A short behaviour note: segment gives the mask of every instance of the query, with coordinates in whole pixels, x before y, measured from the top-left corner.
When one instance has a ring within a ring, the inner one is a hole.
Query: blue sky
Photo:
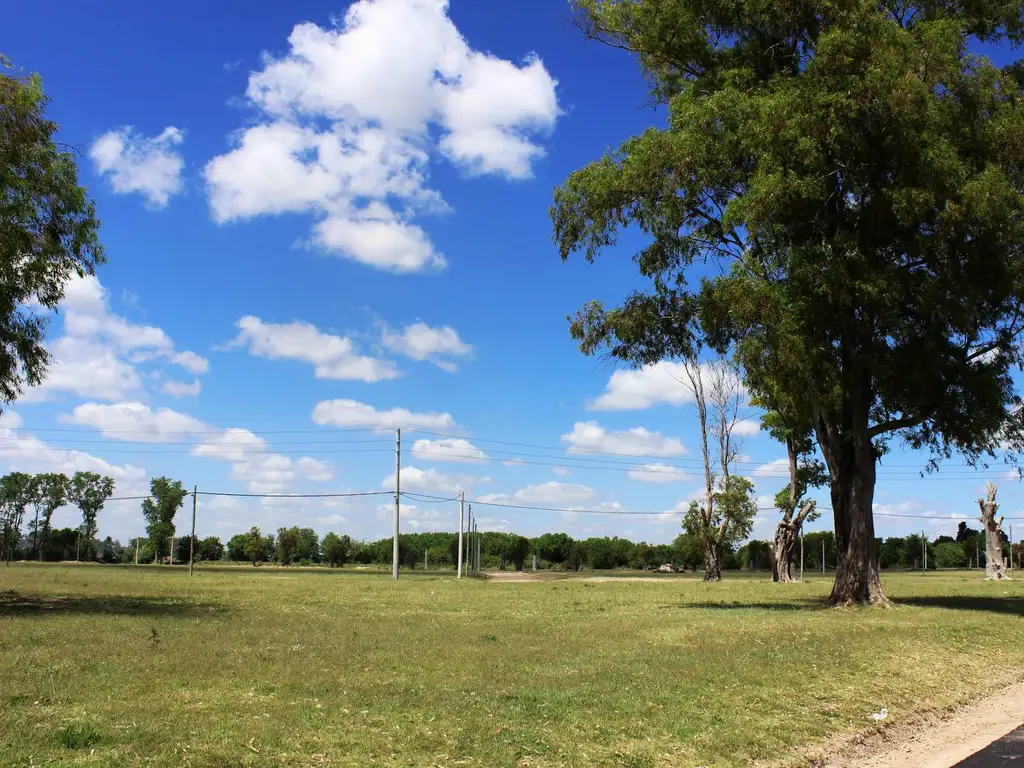
[[[364,0],[351,6],[301,0],[285,3],[69,4],[45,0],[8,9],[5,52],[19,67],[42,74],[62,141],[79,148],[82,181],[97,201],[108,260],[97,279],[74,284],[48,341],[56,362],[49,382],[3,415],[8,466],[29,471],[95,469],[115,476],[120,496],[147,493],[149,478],[165,474],[209,491],[268,493],[379,491],[392,486],[394,425],[454,436],[449,439],[407,431],[402,484],[411,491],[531,506],[662,512],[678,510],[699,487],[696,413],[669,369],[627,374],[579,353],[568,334],[566,316],[592,297],[614,302],[640,282],[628,258],[638,241],[629,237],[594,266],[558,260],[547,215],[552,189],[576,168],[662,118],[645,105],[644,81],[628,56],[578,39],[560,0],[528,0],[497,12],[491,3],[455,0]],[[896,450],[879,469],[878,513],[878,535],[954,532],[956,516],[974,516],[980,486],[997,478],[1005,514],[1021,514],[1021,490],[1001,466],[976,475],[955,458],[937,477],[918,478],[926,457]],[[267,529],[296,524],[374,539],[390,532],[389,498],[321,500],[201,498],[198,534],[227,537],[255,523]],[[679,514],[652,517],[527,511],[477,505],[482,527],[536,534],[548,529],[667,542],[679,532]],[[739,472],[754,477],[762,508],[786,479],[776,463],[785,452],[766,435],[748,428]],[[409,501],[404,530],[455,529],[456,505]],[[126,540],[144,529],[137,501],[119,501],[102,512],[99,532]],[[664,458],[602,458],[674,467],[672,474],[611,463],[596,469],[592,451]],[[777,514],[759,512],[754,536],[770,538]],[[54,523],[76,524],[76,513],[65,509]],[[828,513],[810,529],[831,527]],[[445,446],[416,440],[465,440]]]

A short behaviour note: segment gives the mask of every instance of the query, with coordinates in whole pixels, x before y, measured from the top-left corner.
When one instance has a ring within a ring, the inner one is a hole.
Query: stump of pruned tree
[[[993,483],[987,483],[987,499],[978,498],[978,502],[981,514],[980,519],[984,526],[986,538],[986,580],[998,580],[1009,578],[1003,563],[1001,533],[1002,517],[996,518],[996,513],[998,506],[996,500],[997,486]]]

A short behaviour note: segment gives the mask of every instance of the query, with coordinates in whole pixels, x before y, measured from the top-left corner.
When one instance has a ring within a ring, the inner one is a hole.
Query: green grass
[[[13,766],[441,766],[542,768],[550,766],[740,766],[782,757],[797,765],[834,733],[876,729],[868,714],[887,704],[892,724],[1024,678],[1024,582],[984,583],[979,573],[889,575],[885,584],[900,606],[891,610],[823,608],[830,582],[822,577],[785,587],[729,573],[719,586],[677,576],[653,583],[562,580],[524,584],[497,584],[427,573],[393,583],[385,575],[350,571],[231,568],[200,568],[191,580],[184,568],[14,565],[0,570],[0,763]]]

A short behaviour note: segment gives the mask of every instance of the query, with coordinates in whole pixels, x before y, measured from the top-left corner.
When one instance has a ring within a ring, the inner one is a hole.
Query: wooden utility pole
[[[461,579],[463,575],[463,545],[464,527],[465,505],[465,495],[462,491],[460,494],[460,513],[458,539],[457,568],[457,578]]]
[[[822,542],[822,574],[825,575],[825,539],[823,535]]]
[[[400,522],[400,493],[401,445],[401,427],[396,429],[396,461],[395,484],[394,529],[393,552],[393,579],[397,581],[399,577],[399,544]]]
[[[192,522],[189,555],[189,576],[193,576],[196,520],[197,494],[197,485],[194,486],[193,499]]]
[[[927,543],[924,530],[921,531],[922,547],[922,570],[925,574],[927,571]]]
[[[140,538],[136,537],[136,544],[135,561],[135,565],[138,565],[139,561],[139,539]]]

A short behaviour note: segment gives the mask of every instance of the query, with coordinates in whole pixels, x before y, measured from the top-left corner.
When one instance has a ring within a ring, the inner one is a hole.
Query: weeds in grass
[[[101,741],[101,734],[92,725],[81,723],[74,723],[58,731],[56,735],[56,742],[65,749],[82,749],[91,747]]]

